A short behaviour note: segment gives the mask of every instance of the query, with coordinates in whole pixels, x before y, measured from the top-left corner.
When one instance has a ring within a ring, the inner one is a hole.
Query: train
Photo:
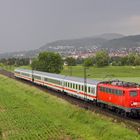
[[[59,93],[63,93],[67,94],[76,98],[79,98],[85,101],[89,101],[94,103],[98,106],[102,107],[103,108],[107,108],[115,112],[124,116],[140,116],[140,85],[136,83],[117,80],[101,81],[91,79],[87,79],[76,77],[67,76],[63,75],[44,72],[33,70],[18,68],[14,70],[14,76],[17,78],[23,79],[39,85],[42,86],[53,89],[54,90],[59,91]]]

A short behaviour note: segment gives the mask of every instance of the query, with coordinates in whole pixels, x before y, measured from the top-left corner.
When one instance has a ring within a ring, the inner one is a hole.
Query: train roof
[[[65,75],[56,74],[45,72],[38,71],[34,70],[33,71],[28,69],[24,69],[18,68],[19,69],[15,69],[15,71],[23,72],[33,74],[31,73],[39,75],[44,76],[55,78],[62,79],[68,81],[66,80],[71,81],[82,83],[84,83],[84,78],[74,77],[69,76]],[[86,83],[89,84],[96,85],[100,83],[101,81],[96,80],[92,79],[86,79]]]
[[[111,86],[125,88],[140,88],[140,84],[139,83],[129,82],[117,80],[112,80],[110,81],[105,81],[101,82],[101,84]]]

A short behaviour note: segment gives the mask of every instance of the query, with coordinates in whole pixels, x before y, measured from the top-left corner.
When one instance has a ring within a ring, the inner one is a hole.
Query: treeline
[[[127,65],[134,66],[140,65],[140,55],[138,54],[132,53],[126,56],[120,57],[118,56],[114,57],[110,57],[108,53],[105,51],[100,51],[98,52],[97,52],[95,56],[89,57],[85,59],[80,58],[76,59],[69,57],[65,59],[66,64],[69,66],[74,66],[78,64],[80,64],[87,67],[94,66],[101,67],[110,65],[115,66],[123,66]]]
[[[123,66],[128,65],[133,66],[140,65],[140,55],[138,54],[132,53],[126,56],[122,57],[110,57],[108,53],[105,51],[98,51],[95,56],[86,58],[87,59],[80,58],[74,59],[76,58],[68,57],[64,59],[63,59],[60,54],[52,52],[43,52],[39,54],[37,58],[33,59],[32,62],[31,66],[33,70],[37,70],[42,71],[54,73],[59,73],[62,71],[63,67],[63,65],[74,66],[78,65],[82,65],[86,67],[94,66],[101,67],[110,65],[115,66]],[[13,65],[18,66],[29,65],[30,63],[30,59],[28,58],[10,58],[8,59],[1,59],[0,62],[1,64],[6,65]]]
[[[121,57],[112,57],[110,60],[110,64],[114,66],[123,66],[127,65],[130,66],[128,65],[133,66],[135,66],[140,65],[140,54],[136,54],[132,53],[127,56]]]
[[[110,58],[107,52],[105,51],[100,51],[96,53],[96,56],[89,57],[84,59],[83,58],[79,58],[75,59],[71,57],[67,57],[64,61],[66,65],[70,66],[74,66],[78,64],[88,67],[96,65],[96,66],[100,67],[109,65],[110,61]]]
[[[0,59],[0,63],[2,63],[4,65],[13,65],[18,66],[29,65],[30,63],[30,59],[28,58],[9,58],[7,59]]]

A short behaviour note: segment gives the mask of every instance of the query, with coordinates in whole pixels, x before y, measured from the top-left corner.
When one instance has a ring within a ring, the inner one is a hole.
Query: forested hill
[[[78,48],[76,49],[80,48],[80,49],[88,47],[90,48],[93,47],[101,47],[103,44],[104,43],[108,40],[100,38],[99,38],[84,38],[82,39],[65,40],[60,40],[49,43],[41,47],[39,50],[49,50],[47,49],[52,50],[58,49],[62,50],[65,49]]]
[[[128,48],[133,48],[140,47],[140,35],[135,35],[133,36],[128,36],[117,39],[110,40],[106,42],[102,45],[102,48],[108,48],[115,49],[126,48],[130,49]]]
[[[80,49],[84,50],[82,49],[93,48],[99,48],[105,44],[108,40],[115,39],[119,38],[124,37],[123,35],[115,33],[106,33],[104,34],[98,35],[96,36],[83,38],[77,39],[61,40],[56,41],[49,43],[48,43],[45,45],[39,48],[39,50],[59,50],[59,49],[61,50],[75,48],[80,50]]]

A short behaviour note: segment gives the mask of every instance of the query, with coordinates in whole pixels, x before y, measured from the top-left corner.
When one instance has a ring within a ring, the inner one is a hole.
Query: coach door
[[[95,97],[96,99],[95,87],[93,86],[88,86],[87,89],[87,93],[92,96],[90,98],[94,99]]]

